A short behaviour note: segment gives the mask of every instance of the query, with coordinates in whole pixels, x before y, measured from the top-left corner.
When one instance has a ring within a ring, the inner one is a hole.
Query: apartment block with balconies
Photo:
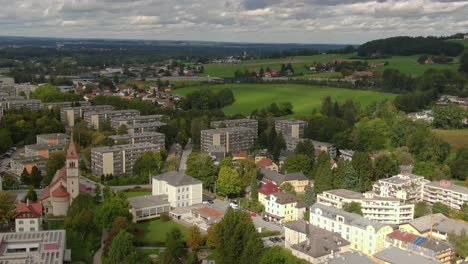
[[[142,132],[144,133],[130,134],[119,135],[115,135],[108,137],[111,138],[114,142],[114,143],[119,145],[124,144],[132,144],[147,143],[151,143],[156,145],[160,148],[164,148],[165,146],[165,135],[161,133],[155,132]]]
[[[363,216],[368,219],[381,223],[398,224],[409,222],[414,218],[414,204],[405,204],[396,198],[390,197],[382,197],[370,192],[362,194],[357,192],[343,189],[338,189],[336,190],[329,190],[317,195],[317,203],[341,209],[344,204],[354,202],[360,203]]]
[[[114,129],[118,129],[120,126],[124,125],[128,127],[134,125],[139,124],[152,123],[157,122],[161,122],[165,116],[163,115],[141,115],[143,116],[122,117],[114,117],[110,119],[111,125]]]
[[[399,174],[385,179],[381,179],[373,185],[373,191],[378,195],[385,197],[392,197],[397,198],[404,202],[416,202],[422,200],[423,185],[430,182],[422,176],[415,175],[407,171],[403,171]]]
[[[225,153],[232,152],[238,152],[242,150],[246,150],[254,146],[255,141],[257,137],[256,131],[250,128],[242,127],[231,127],[227,128],[223,128],[203,130],[201,132],[201,149],[206,152],[212,153],[214,149],[222,151]]]
[[[233,119],[231,120],[213,121],[209,125],[213,128],[222,128],[239,127],[243,127],[250,128],[257,132],[258,134],[258,120],[245,118],[246,119]]]
[[[442,203],[456,210],[460,210],[463,204],[468,202],[468,188],[461,186],[456,185],[449,181],[444,180],[438,181],[426,183],[423,188],[423,195],[422,200],[431,204],[438,202]]]
[[[304,131],[307,125],[307,121],[297,120],[276,120],[275,123],[275,129],[277,133],[282,133],[283,136],[286,136],[296,138],[303,138],[304,136]]]
[[[116,145],[111,147],[105,147],[93,148],[91,151],[91,169],[93,174],[98,176],[105,175],[121,176],[122,175],[132,175],[135,162],[142,155],[146,152],[155,151],[160,151],[160,146],[150,143],[139,143],[137,144]]]
[[[66,124],[66,126],[71,127],[75,126],[74,125],[76,120],[80,118],[83,118],[84,114],[85,113],[91,111],[109,111],[113,109],[113,107],[109,105],[81,105],[83,106],[71,107],[62,107],[60,111],[60,118],[62,122]]]
[[[140,115],[140,111],[132,109],[128,109],[126,110],[121,110],[99,111],[95,111],[85,112],[84,115],[84,119],[87,123],[88,127],[98,129],[100,129],[100,127],[104,121],[109,120],[109,121],[114,118],[128,118],[135,117]]]

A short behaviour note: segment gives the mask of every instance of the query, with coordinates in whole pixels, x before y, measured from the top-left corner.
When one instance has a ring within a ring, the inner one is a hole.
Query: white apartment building
[[[423,188],[423,201],[433,204],[437,202],[440,202],[454,209],[459,210],[464,203],[468,203],[468,188],[461,186],[456,185],[449,181],[444,180],[440,181],[437,181],[425,184]]]
[[[389,225],[376,222],[365,218],[357,214],[349,213],[334,207],[324,205],[319,203],[316,203],[310,207],[310,223],[313,225],[329,231],[338,233],[344,239],[350,242],[350,247],[367,255],[372,255],[384,249],[386,237],[389,233],[393,232],[393,228]]]
[[[362,194],[360,193],[344,189],[337,189],[335,190],[329,190],[317,195],[317,203],[335,207],[335,208],[342,209],[343,205],[347,203],[356,202],[361,204],[362,213],[365,218],[381,223],[396,224],[406,223],[410,221],[414,218],[414,204],[404,204],[399,199],[391,197],[384,197],[373,194],[375,193],[370,192]]]
[[[152,177],[152,195],[167,195],[169,204],[173,208],[180,207],[184,207],[191,206],[195,204],[202,204],[202,197],[203,193],[202,182],[192,177],[188,176],[183,172],[177,171],[172,171],[156,176]]]
[[[415,175],[407,171],[403,171],[399,174],[385,179],[381,179],[373,185],[373,191],[378,195],[385,197],[394,197],[399,199],[404,202],[411,201],[418,201],[422,199],[422,191],[425,184],[430,182],[422,176]]]

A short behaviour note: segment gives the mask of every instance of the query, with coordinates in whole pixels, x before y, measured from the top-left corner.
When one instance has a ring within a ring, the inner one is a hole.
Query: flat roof
[[[201,133],[212,134],[222,133],[231,132],[251,131],[254,129],[245,127],[239,126],[237,126],[235,127],[219,128],[202,130]]]
[[[127,144],[110,146],[94,148],[92,148],[92,152],[105,153],[103,152],[118,151],[131,150],[151,147],[155,148],[159,148],[159,146],[155,144],[151,143],[138,143],[134,144]]]
[[[343,197],[349,199],[363,199],[364,197],[365,196],[361,193],[360,193],[345,189],[334,189],[336,190],[332,190],[324,191],[323,194],[328,193],[338,196]]]
[[[53,133],[49,134],[39,134],[35,136],[37,137],[49,139],[53,139],[57,138],[62,139],[69,139],[70,137],[69,135],[62,133]]]
[[[157,196],[149,195],[143,195],[145,196],[140,196],[129,198],[127,199],[133,209],[140,209],[158,206],[167,205],[171,205],[168,201],[168,196],[166,195],[155,195]]]
[[[188,176],[182,171],[171,171],[164,173],[157,176],[153,176],[153,179],[167,182],[167,184],[174,186],[183,186],[196,184],[200,184],[203,183],[199,180],[192,177]]]
[[[153,122],[143,123],[132,124],[128,124],[127,127],[128,128],[136,128],[153,127],[158,127],[167,125],[168,124],[163,122],[157,121]]]
[[[436,182],[431,182],[426,184],[426,186],[429,186],[441,189],[450,190],[455,192],[464,194],[468,194],[468,188],[454,184],[453,182],[449,182],[452,184],[442,186],[441,183],[441,181],[434,181]]]
[[[165,135],[163,133],[155,132],[143,132],[141,133],[128,134],[118,135],[113,135],[109,136],[109,138],[116,139],[129,139],[134,138],[151,137],[160,137]]]
[[[382,260],[388,263],[393,263],[397,264],[401,263],[422,264],[431,264],[442,263],[439,261],[431,258],[407,251],[394,247],[389,247],[373,255],[376,258]]]

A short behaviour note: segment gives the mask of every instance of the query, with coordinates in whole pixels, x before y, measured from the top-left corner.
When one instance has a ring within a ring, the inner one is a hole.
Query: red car
[[[258,215],[254,212],[250,212],[250,216],[255,217]]]

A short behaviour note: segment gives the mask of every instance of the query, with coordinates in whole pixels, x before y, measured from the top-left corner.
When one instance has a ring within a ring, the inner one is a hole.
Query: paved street
[[[185,147],[182,153],[179,167],[179,171],[185,171],[187,168],[187,163],[188,157],[192,151],[192,146],[189,142]]]

